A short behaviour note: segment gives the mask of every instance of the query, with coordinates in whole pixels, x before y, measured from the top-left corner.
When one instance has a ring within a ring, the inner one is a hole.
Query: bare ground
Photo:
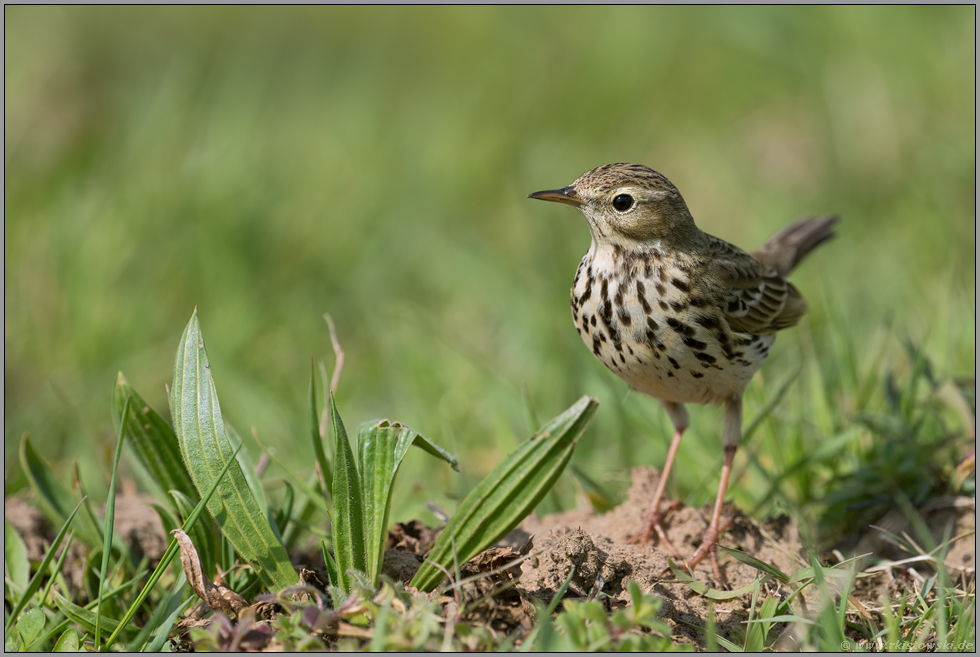
[[[665,554],[654,544],[643,546],[630,542],[640,527],[660,473],[652,468],[642,467],[632,470],[633,484],[626,502],[602,516],[588,508],[524,520],[503,542],[467,563],[463,575],[485,575],[465,593],[472,601],[488,592],[506,589],[467,614],[466,622],[487,624],[499,632],[525,632],[532,627],[536,601],[550,601],[574,565],[577,570],[565,598],[602,598],[610,608],[622,605],[629,599],[624,590],[631,579],[664,600],[660,616],[670,624],[675,641],[691,643],[697,650],[704,650],[704,628],[710,603],[669,571]],[[740,515],[735,508],[725,508],[734,525],[724,533],[721,543],[741,550],[789,574],[809,565],[795,525],[785,518],[762,524]],[[148,557],[153,567],[167,546],[167,537],[144,496],[121,495],[117,500],[116,529],[136,550]],[[439,532],[415,521],[396,525],[389,534],[384,572],[395,580],[409,581]],[[975,500],[971,498],[937,498],[920,510],[929,524],[937,544],[946,536],[959,536],[976,528]],[[860,580],[852,595],[870,611],[880,606],[882,591],[895,597],[930,569],[922,561],[877,571],[875,576]],[[22,535],[32,561],[40,560],[53,535],[37,510],[18,497],[5,498],[5,517]],[[710,506],[678,509],[665,522],[670,541],[685,555],[694,552],[708,523]],[[864,564],[881,559],[908,559],[911,555],[900,550],[884,531],[874,529],[842,541],[837,555],[874,554]],[[711,602],[720,635],[740,644],[752,597],[747,594],[727,600]],[[975,578],[975,539],[971,536],[954,542],[945,560],[951,575],[969,580]],[[719,558],[732,590],[751,583],[758,577],[758,571],[721,552]],[[901,512],[892,512],[876,523],[893,534],[915,536]],[[707,559],[694,570],[695,580],[712,588],[718,588]],[[809,610],[817,608],[816,588],[802,594]],[[792,627],[785,630],[780,647],[793,649]],[[784,596],[788,591],[770,580],[767,591]],[[528,557],[516,567],[501,568],[523,555]],[[820,555],[829,564],[836,560],[833,551]],[[451,606],[451,596],[443,599]]]

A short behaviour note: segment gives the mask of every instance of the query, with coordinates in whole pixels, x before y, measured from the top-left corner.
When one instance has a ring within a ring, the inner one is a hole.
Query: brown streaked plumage
[[[794,326],[806,311],[806,301],[785,277],[812,249],[832,237],[837,218],[803,219],[783,230],[752,254],[699,230],[677,188],[662,174],[638,164],[609,164],[589,171],[565,188],[535,192],[528,197],[576,206],[586,218],[593,240],[576,273],[571,292],[572,317],[583,340],[597,358],[632,387],[661,401],[676,430],[640,539],[644,543],[656,534],[666,549],[676,557],[663,528],[660,503],[688,418],[684,403],[723,403],[725,457],[713,515],[700,546],[686,563],[693,568],[709,554],[716,579],[725,584],[715,553],[721,527],[720,514],[735,452],[741,437],[742,395],[746,385],[765,360],[778,330]]]

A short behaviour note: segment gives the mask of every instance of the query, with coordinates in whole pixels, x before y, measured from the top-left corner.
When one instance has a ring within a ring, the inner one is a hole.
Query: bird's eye
[[[620,212],[625,212],[634,206],[634,198],[627,194],[618,194],[613,200],[612,204],[615,209]]]

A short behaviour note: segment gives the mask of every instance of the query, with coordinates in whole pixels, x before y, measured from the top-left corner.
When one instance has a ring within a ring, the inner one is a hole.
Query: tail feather
[[[833,229],[840,219],[836,217],[805,218],[787,227],[772,237],[757,251],[753,254],[755,258],[775,268],[781,276],[787,276],[803,258],[818,246],[834,236]]]

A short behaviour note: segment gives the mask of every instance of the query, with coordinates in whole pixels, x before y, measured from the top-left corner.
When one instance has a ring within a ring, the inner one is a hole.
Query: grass
[[[745,395],[746,425],[761,420],[738,454],[729,500],[757,517],[789,511],[813,532],[812,543],[833,544],[888,510],[881,500],[900,490],[914,506],[942,492],[971,490],[955,474],[975,418],[975,8],[445,8],[7,8],[5,12],[5,459],[13,464],[23,431],[65,482],[74,458],[92,500],[106,500],[117,432],[109,410],[109,389],[120,369],[164,418],[179,327],[196,304],[207,317],[214,376],[228,421],[254,431],[290,471],[309,477],[316,455],[309,440],[308,359],[331,353],[321,313],[334,316],[348,363],[337,397],[346,417],[395,417],[459,456],[460,475],[410,450],[403,464],[390,518],[436,521],[423,505],[431,499],[452,513],[466,494],[532,430],[586,393],[602,404],[571,465],[612,489],[630,465],[662,463],[669,438],[668,421],[654,401],[632,393],[582,346],[568,320],[567,291],[588,231],[574,215],[524,200],[530,191],[564,185],[598,163],[637,160],[663,172],[681,189],[702,229],[749,248],[800,215],[840,213],[839,238],[813,255],[792,279],[811,305],[805,324],[779,337],[768,362]],[[678,457],[672,494],[694,505],[712,499],[720,460],[720,423],[716,409],[691,408],[692,424]],[[539,509],[572,506],[577,486],[566,475]],[[271,467],[270,505],[278,509],[288,495],[280,466]],[[27,487],[26,475],[16,465],[5,471],[5,497]],[[119,477],[142,480],[124,458]],[[127,565],[116,583],[137,574]]]

